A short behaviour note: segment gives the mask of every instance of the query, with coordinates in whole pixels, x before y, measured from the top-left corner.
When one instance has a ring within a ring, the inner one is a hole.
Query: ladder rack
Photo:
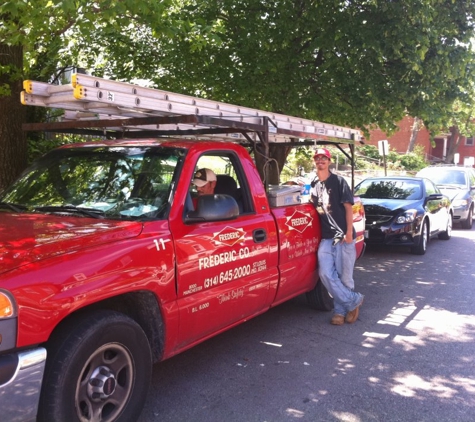
[[[210,137],[246,144],[260,142],[267,143],[272,142],[284,144],[294,143],[312,145],[318,143],[350,144],[363,143],[361,131],[306,119],[298,118],[170,92],[82,74],[73,74],[71,83],[66,85],[56,85],[30,80],[24,81],[21,96],[22,104],[60,109],[64,109],[64,114],[59,122],[30,124],[23,125],[25,130],[89,133],[125,137],[150,137],[183,135],[196,138]]]

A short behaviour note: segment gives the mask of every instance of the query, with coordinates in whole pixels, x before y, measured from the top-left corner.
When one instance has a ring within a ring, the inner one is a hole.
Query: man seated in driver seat
[[[205,195],[213,195],[216,185],[217,179],[216,174],[210,169],[204,168],[196,171],[193,178],[192,182],[196,187],[198,196]],[[193,200],[194,209],[198,208],[197,207],[198,198],[196,196]]]

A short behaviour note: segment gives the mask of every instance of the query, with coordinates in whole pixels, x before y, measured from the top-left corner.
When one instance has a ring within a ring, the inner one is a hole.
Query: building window
[[[474,139],[473,137],[469,137],[465,139],[465,145],[469,146],[473,146],[474,144]]]

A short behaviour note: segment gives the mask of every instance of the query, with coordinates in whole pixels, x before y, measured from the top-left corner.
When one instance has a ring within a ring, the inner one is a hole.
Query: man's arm
[[[346,202],[344,203],[343,203],[345,210],[346,225],[347,227],[346,233],[344,238],[344,242],[348,243],[352,243],[353,241],[353,208],[351,203]]]

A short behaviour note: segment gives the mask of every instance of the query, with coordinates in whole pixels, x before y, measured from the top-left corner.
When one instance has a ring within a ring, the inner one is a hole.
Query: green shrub
[[[386,156],[386,165],[388,169],[397,170],[401,170],[416,171],[427,166],[428,164],[425,158],[425,154],[423,146],[417,145],[412,153],[404,154],[400,154],[394,150],[390,151]],[[383,157],[379,155],[379,151],[377,147],[373,145],[366,145],[358,147],[358,153],[371,160],[377,159],[383,167]],[[370,168],[372,167],[368,164],[364,167],[363,161],[365,160],[360,158],[357,162],[357,168]]]
[[[424,150],[422,146],[419,145],[414,148],[414,151],[408,154],[402,155],[400,157],[401,164],[403,165],[406,170],[412,170],[417,171],[427,166],[428,162],[426,161],[425,156]]]
[[[357,147],[357,151],[362,155],[371,159],[381,159],[381,156],[379,155],[379,151],[377,147],[373,145],[365,145]]]

